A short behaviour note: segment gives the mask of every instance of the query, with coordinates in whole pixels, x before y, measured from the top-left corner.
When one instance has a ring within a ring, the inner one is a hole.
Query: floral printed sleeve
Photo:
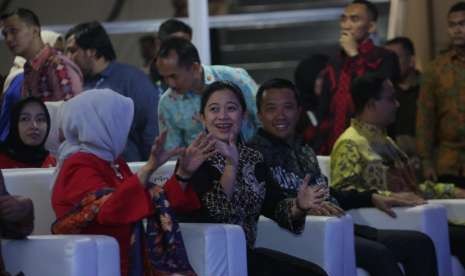
[[[164,94],[164,97],[161,97],[158,108],[158,116],[159,132],[167,131],[167,135],[165,143],[165,149],[169,150],[177,147],[182,145],[182,138],[181,131],[176,125],[174,121],[173,115],[167,103],[168,100]]]
[[[389,195],[389,191],[379,190],[379,185],[373,185],[374,183],[378,183],[381,179],[381,177],[375,177],[373,183],[367,180],[363,174],[364,162],[356,145],[353,141],[345,140],[339,142],[333,150],[331,154],[331,187],[340,190],[356,190],[360,192],[374,190],[378,190],[378,193]],[[373,172],[373,175],[377,175],[380,176],[379,173]]]

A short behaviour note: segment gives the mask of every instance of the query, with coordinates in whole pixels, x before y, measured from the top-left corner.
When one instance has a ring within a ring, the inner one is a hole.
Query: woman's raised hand
[[[190,178],[195,171],[200,167],[202,163],[216,152],[215,147],[217,142],[211,134],[207,134],[202,132],[202,133],[198,135],[196,139],[184,150],[179,159],[179,164],[176,173],[180,176],[184,178]]]
[[[238,149],[236,145],[236,138],[235,136],[232,132],[229,136],[229,140],[228,143],[221,141],[217,140],[216,146],[216,150],[224,156],[226,160],[226,165],[231,165],[235,168],[236,168],[238,163],[239,155]]]
[[[164,147],[165,139],[166,141],[167,131],[165,130],[156,138],[152,146],[151,150],[147,164],[152,171],[156,170],[161,166],[167,161],[173,157],[180,154],[184,151],[184,148],[177,147],[171,150],[166,150]]]

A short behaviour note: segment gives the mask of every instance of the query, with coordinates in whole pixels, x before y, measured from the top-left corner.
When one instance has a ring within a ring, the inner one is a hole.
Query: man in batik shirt
[[[23,8],[20,8],[12,12],[5,14],[0,17],[0,21],[3,26],[2,33],[5,39],[6,44],[12,53],[16,56],[21,56],[27,60],[24,66],[24,80],[22,90],[22,97],[32,96],[41,98],[44,101],[57,101],[69,99],[82,91],[82,75],[80,69],[60,52],[50,46],[43,43],[40,32],[41,28],[38,17],[31,11]]]
[[[341,190],[357,190],[361,192],[374,189],[383,194],[398,198],[421,201],[425,198],[465,198],[465,190],[461,189],[450,183],[436,183],[429,181],[420,184],[416,179],[414,171],[406,154],[400,150],[393,140],[387,136],[386,127],[394,122],[397,109],[399,106],[392,83],[387,79],[368,75],[354,80],[351,88],[356,114],[350,126],[339,138],[334,145],[331,155],[331,187]],[[451,242],[452,253],[458,257],[465,264],[465,230],[463,226],[450,225],[449,230]]]
[[[423,174],[425,178],[433,181],[438,180],[442,182],[452,182],[465,188],[465,2],[460,2],[451,7],[448,16],[448,33],[451,38],[452,46],[450,50],[438,56],[424,73],[419,95],[416,131],[417,135],[416,139],[417,149],[423,165]]]

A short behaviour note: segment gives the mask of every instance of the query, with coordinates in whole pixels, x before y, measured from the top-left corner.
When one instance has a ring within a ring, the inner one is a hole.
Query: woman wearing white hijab
[[[70,234],[74,233],[111,235],[119,241],[122,275],[141,275],[145,271],[183,272],[187,275],[195,275],[187,260],[179,230],[175,221],[171,221],[171,212],[167,207],[163,191],[157,186],[152,186],[147,183],[148,176],[171,157],[180,152],[180,148],[165,153],[163,145],[166,133],[157,138],[148,161],[137,174],[132,174],[126,163],[120,156],[125,147],[134,112],[134,106],[132,100],[109,89],[97,89],[86,91],[64,103],[61,124],[65,140],[60,146],[58,152],[58,172],[52,195],[52,204],[58,219],[51,228],[55,234]],[[165,248],[175,248],[175,252],[170,252],[170,256],[177,256],[173,259],[169,261],[178,265],[165,267],[167,258],[163,255],[166,251],[158,248],[154,238],[159,238],[161,234],[170,238],[165,240],[176,243]],[[160,223],[160,216],[168,218],[168,222],[173,224],[172,231],[164,231],[155,223]],[[139,238],[143,234],[140,221],[144,218],[148,218],[147,236],[143,239]],[[144,254],[144,250],[148,252],[163,252],[155,256]],[[149,262],[149,267],[142,265]],[[144,256],[150,259],[144,261]]]

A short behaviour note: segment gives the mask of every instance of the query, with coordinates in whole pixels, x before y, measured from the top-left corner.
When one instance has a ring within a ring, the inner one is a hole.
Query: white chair
[[[366,225],[380,229],[416,230],[427,234],[433,241],[436,251],[438,266],[438,271],[440,276],[452,275],[451,264],[451,258],[448,234],[448,230],[446,212],[445,208],[439,205],[428,204],[409,208],[394,208],[398,218],[393,218],[378,209],[372,208],[363,208],[351,210],[348,212],[352,217],[356,224]]]
[[[23,240],[2,240],[2,251],[7,271],[15,275],[21,271],[28,276],[60,275],[61,276],[111,276],[120,275],[118,244],[115,239],[107,236],[62,235],[47,235],[39,236],[35,235]]]
[[[463,224],[465,221],[465,199],[437,199],[433,200],[429,200],[428,203],[439,204],[443,206],[447,209],[447,216],[449,221],[454,222],[458,222]],[[452,256],[452,276],[465,276],[465,269],[460,262],[456,256]]]
[[[333,217],[311,216],[307,216],[305,230],[301,235],[294,234],[285,229],[281,228],[277,223],[265,217],[261,216],[258,225],[258,229],[256,246],[267,248],[283,252],[317,264],[325,270],[329,276],[351,276],[355,275],[354,241],[352,219],[348,216],[340,218]]]
[[[186,247],[189,260],[198,275],[237,275],[241,276],[247,275],[245,249],[245,237],[241,227],[233,225],[190,223],[181,223],[180,227]],[[51,190],[54,169],[14,169],[12,170],[2,170],[7,190],[12,194],[20,195],[33,199],[35,211],[35,224],[34,235],[50,235],[50,227],[55,218],[51,203]],[[74,271],[72,267],[77,263],[82,263],[81,256],[96,255],[101,256],[112,255],[113,259],[99,264],[110,267],[114,267],[119,270],[119,260],[117,246],[116,240],[110,237],[102,237],[106,240],[113,239],[116,246],[108,247],[106,243],[100,242],[100,236],[82,236],[83,238],[92,239],[97,246],[79,246],[71,247],[78,253],[69,255],[75,257],[72,261],[58,260],[70,266],[62,271],[56,271],[54,275],[67,276],[84,275],[114,276],[120,273],[114,274],[114,269],[108,274],[70,274]],[[28,240],[16,241],[8,241],[11,247],[20,247],[21,252],[32,252],[21,256],[31,256],[23,261],[26,263],[35,261],[33,257],[41,245],[37,240],[49,239],[51,236],[30,236]],[[62,246],[74,246],[73,242],[82,242],[82,240],[77,240],[72,236],[64,235],[60,243],[52,238],[57,247]],[[164,177],[165,173],[172,171],[174,163],[168,163],[151,177]],[[13,267],[18,266],[18,262],[5,264]],[[53,275],[46,273],[42,274],[25,274],[29,275]],[[66,241],[67,236],[71,238],[70,242]],[[157,176],[160,171],[164,174]],[[104,273],[108,270],[100,270]]]
[[[398,218],[392,218],[383,212],[374,208],[365,208],[350,210],[348,213],[352,216],[354,223],[358,224],[367,225],[381,229],[417,230],[426,234],[432,239],[435,246],[438,264],[439,275],[443,276],[452,275],[450,247],[449,243],[448,234],[446,211],[443,206],[431,204],[419,206],[411,208],[394,208]],[[330,174],[330,156],[319,156],[317,157],[321,171],[329,178]],[[358,269],[359,275],[369,275],[365,270]]]

